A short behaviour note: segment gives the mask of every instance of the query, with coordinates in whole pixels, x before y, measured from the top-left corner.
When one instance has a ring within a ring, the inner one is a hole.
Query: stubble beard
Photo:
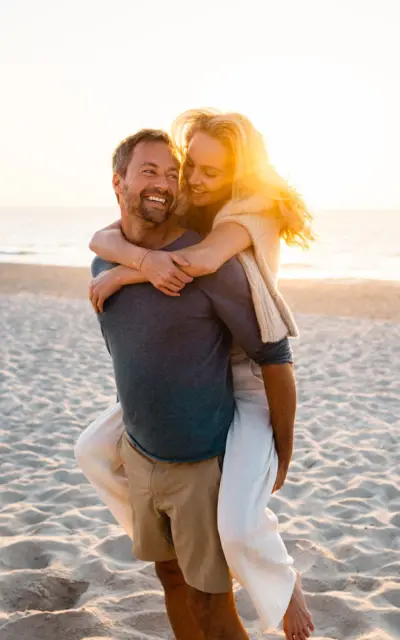
[[[125,210],[129,219],[144,222],[147,228],[153,228],[167,222],[173,213],[176,207],[175,208],[171,202],[167,209],[161,210],[156,210],[158,209],[151,210],[151,205],[147,206],[146,201],[142,198],[141,194],[132,199],[126,189],[123,197]]]

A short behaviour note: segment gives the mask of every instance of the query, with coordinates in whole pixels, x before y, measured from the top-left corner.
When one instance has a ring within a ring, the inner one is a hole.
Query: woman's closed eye
[[[209,169],[205,169],[204,172],[205,175],[210,178],[216,178],[218,175],[219,174],[215,171]]]

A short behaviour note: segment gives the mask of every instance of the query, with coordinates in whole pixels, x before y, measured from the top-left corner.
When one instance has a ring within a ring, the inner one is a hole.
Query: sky
[[[244,112],[264,135],[272,163],[303,195],[313,209],[400,209],[399,151],[400,147],[400,0],[146,0],[58,0],[0,0],[0,206],[98,206],[114,204],[110,163],[111,153],[120,140],[143,126],[168,128],[174,117],[187,108],[207,106]]]

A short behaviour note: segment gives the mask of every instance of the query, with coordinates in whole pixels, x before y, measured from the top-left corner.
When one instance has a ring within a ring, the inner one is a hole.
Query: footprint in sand
[[[82,594],[88,590],[89,583],[82,581],[73,581],[57,576],[45,576],[38,574],[36,579],[30,579],[26,574],[22,575],[18,573],[7,577],[6,587],[3,593],[3,601],[2,608],[10,612],[31,610],[40,611],[60,611],[74,608]]]
[[[72,640],[80,640],[91,637],[92,639],[95,635],[110,637],[105,626],[96,616],[89,612],[85,611],[66,611],[68,612],[48,613],[40,613],[27,616],[17,621],[8,623],[0,629],[0,640],[54,640],[58,638]]]

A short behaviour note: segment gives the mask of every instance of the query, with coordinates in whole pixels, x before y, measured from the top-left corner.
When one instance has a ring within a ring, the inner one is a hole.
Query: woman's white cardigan
[[[225,222],[233,222],[245,227],[252,239],[252,246],[238,255],[249,282],[257,319],[260,327],[263,342],[277,342],[286,336],[298,338],[299,332],[291,311],[277,288],[277,274],[279,262],[280,240],[277,222],[273,215],[267,213],[268,205],[260,196],[254,196],[249,198],[238,201],[231,200],[221,209],[215,218],[213,228]]]

